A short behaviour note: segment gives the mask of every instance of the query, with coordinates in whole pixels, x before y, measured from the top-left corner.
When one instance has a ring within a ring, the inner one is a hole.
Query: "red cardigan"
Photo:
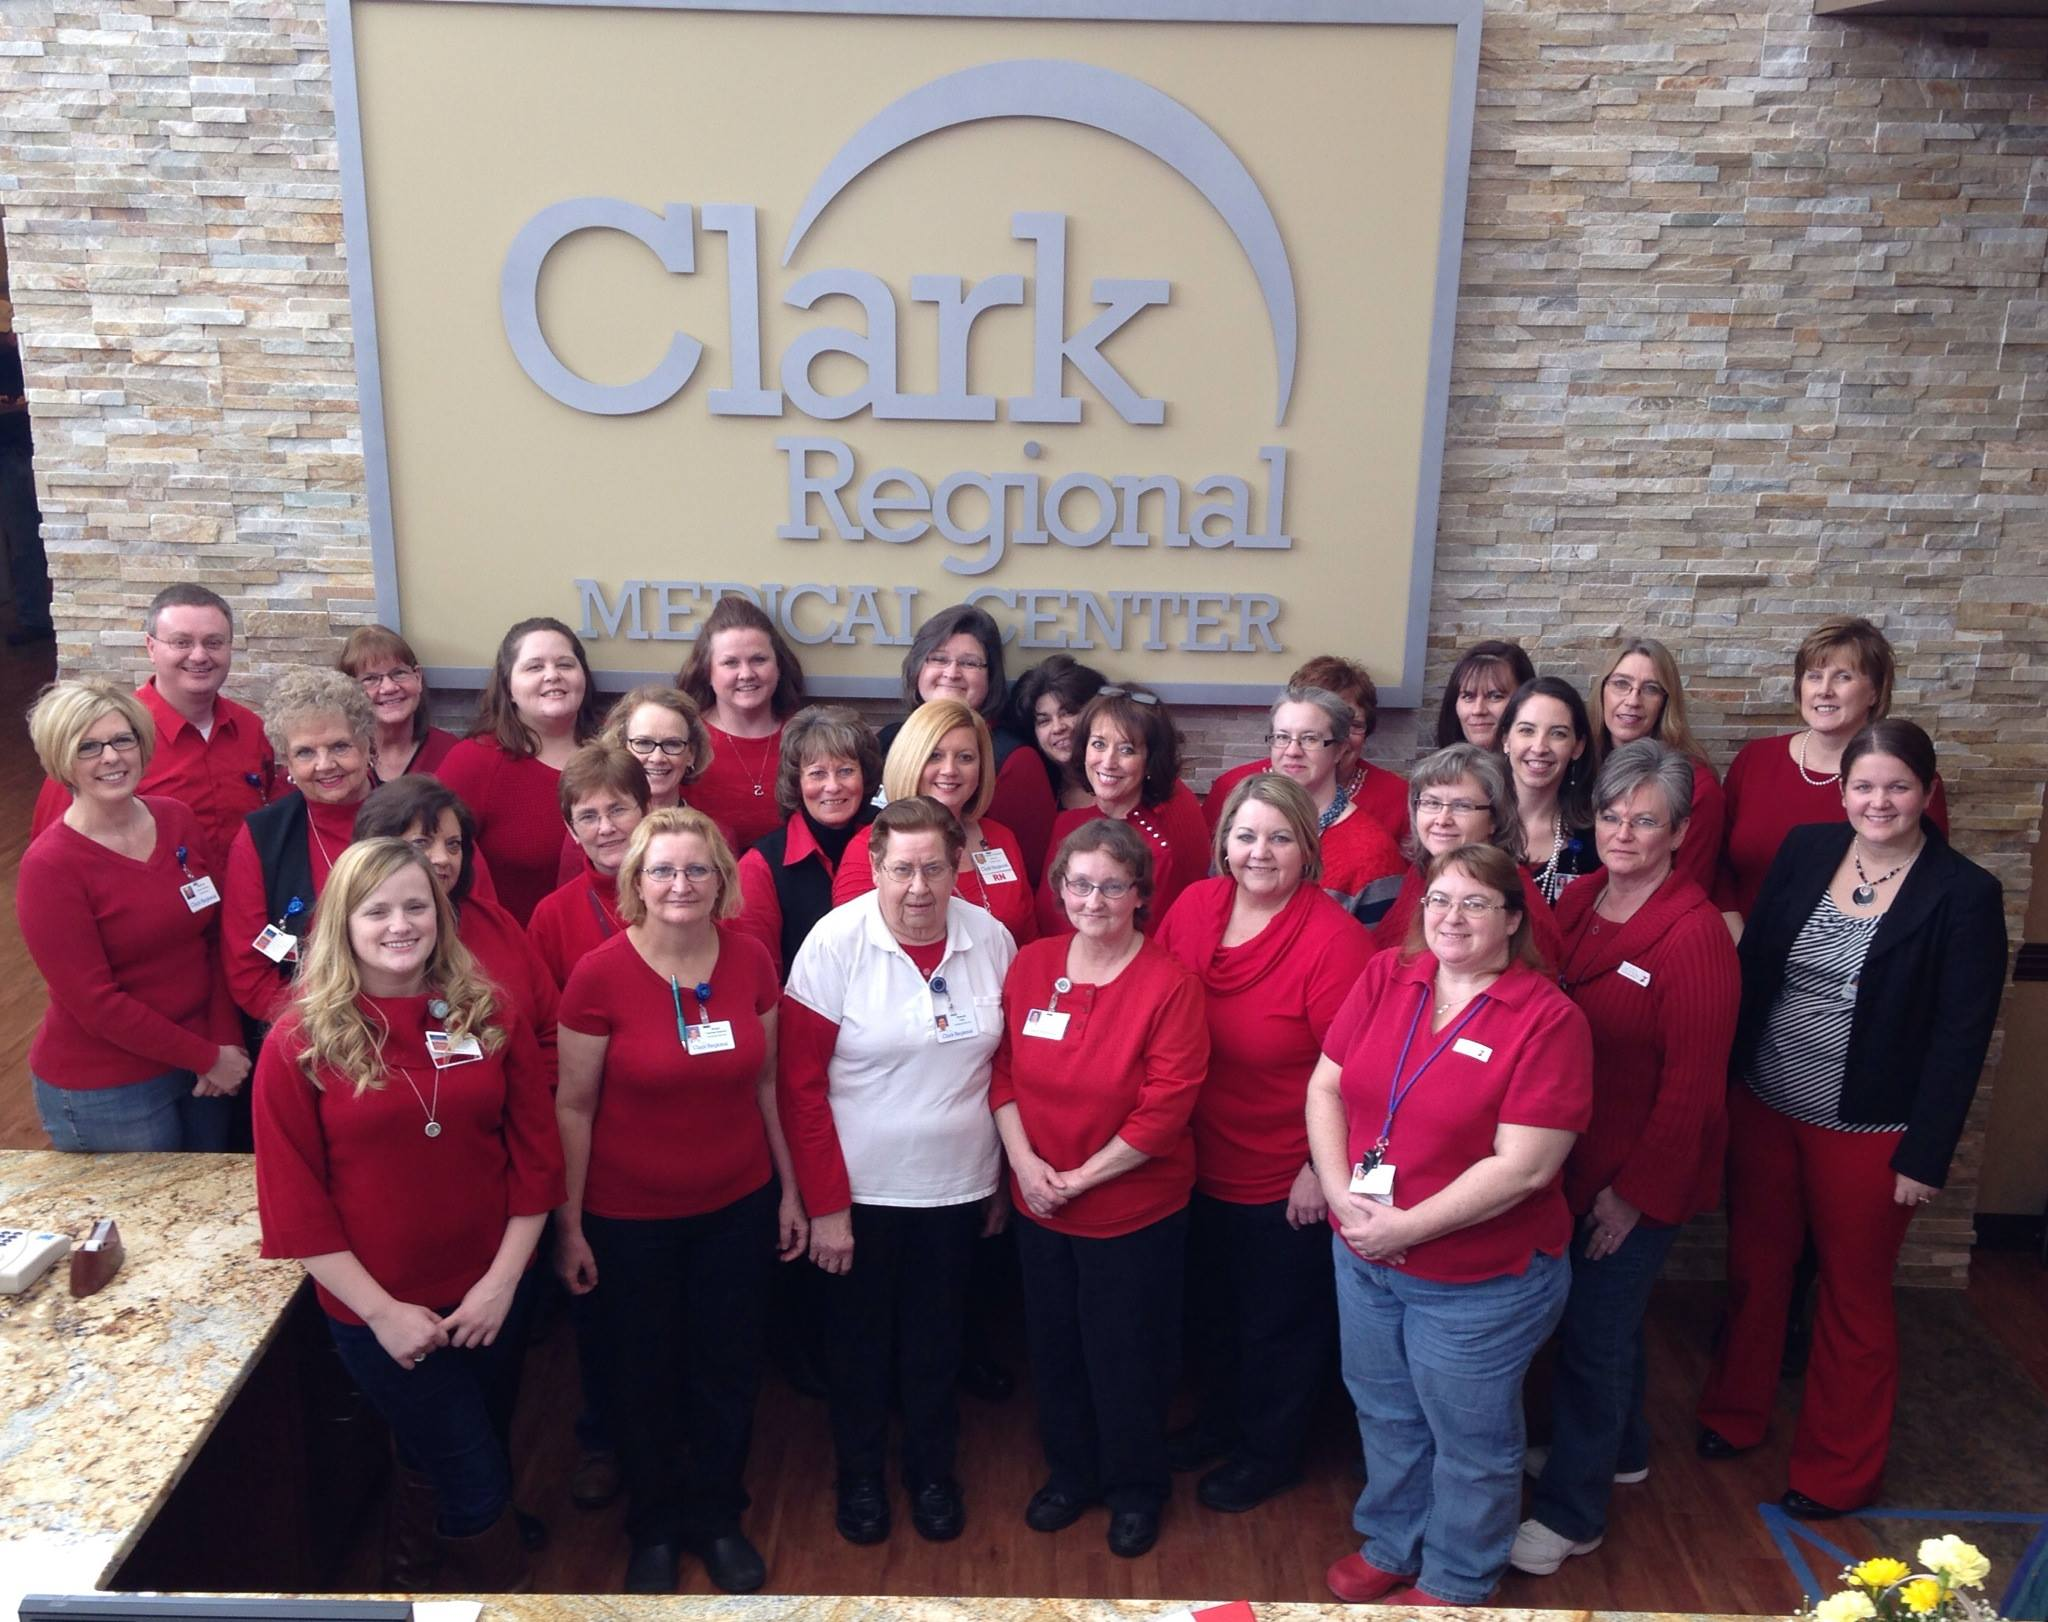
[[[478,848],[488,857],[498,900],[523,927],[540,901],[556,887],[564,830],[558,799],[559,772],[535,756],[510,754],[492,737],[471,737],[458,743],[442,764],[439,779],[462,799],[474,816]]]
[[[1202,979],[1212,1058],[1192,1116],[1198,1189],[1211,1197],[1238,1205],[1284,1201],[1308,1158],[1305,1105],[1307,1083],[1334,1017],[1373,954],[1371,935],[1344,908],[1307,883],[1257,937],[1231,948],[1220,945],[1237,892],[1233,879],[1216,876],[1187,888],[1152,938]]]
[[[1184,783],[1176,782],[1167,800],[1157,807],[1141,807],[1129,817],[1129,826],[1140,832],[1152,849],[1154,861],[1154,887],[1149,916],[1155,921],[1165,916],[1183,888],[1208,874],[1210,839],[1198,801]],[[1074,932],[1061,897],[1054,892],[1049,878],[1060,845],[1070,832],[1103,815],[1093,804],[1060,811],[1055,819],[1042,865],[1043,875],[1036,892],[1037,933],[1042,936],[1063,936]]]
[[[984,845],[1005,855],[1013,877],[1003,882],[985,882],[973,867],[957,876],[955,894],[959,899],[983,908],[1009,929],[1013,938],[1021,945],[1037,938],[1036,906],[1018,838],[1010,829],[986,816],[980,824]],[[835,907],[875,889],[871,856],[871,825],[858,830],[848,845],[833,877],[832,902]]]
[[[1015,1102],[1034,1151],[1059,1171],[1075,1170],[1117,1135],[1149,1160],[1071,1201],[1049,1218],[1029,1218],[1056,1232],[1086,1237],[1116,1237],[1161,1220],[1186,1207],[1195,1175],[1195,1151],[1189,1121],[1211,1057],[1202,983],[1177,958],[1149,940],[1113,982],[1103,986],[1078,982],[1058,998],[1058,1009],[1071,1015],[1064,1036],[1057,1042],[1023,1035],[1029,1010],[1049,1008],[1056,980],[1065,974],[1068,941],[1062,936],[1037,941],[1021,949],[1004,982],[1004,1036],[994,1058],[989,1095],[991,1110]],[[1026,1209],[1013,1173],[1012,1196],[1020,1212]]]
[[[21,861],[15,902],[22,937],[49,990],[48,1006],[27,1055],[30,1072],[52,1086],[82,1090],[130,1084],[179,1068],[202,1073],[213,1066],[222,1047],[241,1043],[240,1026],[216,961],[221,906],[193,912],[180,894],[183,884],[210,874],[200,825],[191,809],[175,799],[150,796],[144,801],[157,825],[156,845],[148,859],[136,862],[59,823],[35,838]]]
[[[1589,1211],[1598,1192],[1608,1187],[1654,1222],[1673,1227],[1718,1203],[1725,1150],[1728,1062],[1741,995],[1739,962],[1724,919],[1695,881],[1675,871],[1625,924],[1602,919],[1594,908],[1610,879],[1604,869],[1568,887],[1557,908],[1565,942],[1561,982],[1591,1025],[1594,1055],[1592,1120],[1565,1166],[1565,1199],[1576,1216]]]
[[[1409,784],[1403,775],[1361,759],[1349,783],[1351,802],[1398,843],[1410,833]],[[1269,758],[1245,762],[1226,770],[1216,778],[1201,802],[1205,821],[1213,834],[1232,789],[1243,780],[1258,773],[1272,769]]]

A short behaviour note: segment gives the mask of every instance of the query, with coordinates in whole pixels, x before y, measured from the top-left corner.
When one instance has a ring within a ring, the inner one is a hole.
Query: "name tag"
[[[220,897],[214,882],[210,876],[203,876],[181,886],[180,892],[189,910],[196,913],[219,903]]]
[[[271,924],[266,926],[253,941],[254,949],[274,963],[281,964],[298,961],[298,937]]]
[[[1483,1063],[1490,1061],[1492,1051],[1491,1047],[1468,1038],[1460,1037],[1453,1044],[1455,1052]]]
[[[430,1061],[438,1068],[448,1068],[482,1060],[484,1056],[479,1040],[472,1034],[453,1041],[445,1031],[430,1030],[425,1033],[425,1043]]]
[[[937,1039],[942,1043],[968,1039],[977,1035],[978,1027],[971,1007],[965,1008],[950,1005],[946,1010],[935,1015],[934,1023]]]
[[[1852,975],[1839,984],[1838,997],[1842,1000],[1853,1003],[1857,1000],[1859,989],[1860,975]]]
[[[1628,961],[1624,960],[1618,967],[1617,973],[1641,987],[1648,987],[1651,982],[1651,973]]]
[[[685,1050],[693,1056],[733,1050],[736,1045],[731,1022],[726,1020],[687,1025],[685,1029]]]
[[[976,849],[971,854],[971,860],[981,880],[985,884],[1017,882],[1017,875],[1005,852],[998,848]]]
[[[1368,1167],[1362,1164],[1355,1167],[1350,1184],[1350,1192],[1383,1204],[1392,1205],[1396,1169],[1392,1164],[1382,1161]]]
[[[1069,1011],[1032,1008],[1028,1010],[1023,1030],[1025,1036],[1057,1041],[1064,1039],[1070,1016]]]

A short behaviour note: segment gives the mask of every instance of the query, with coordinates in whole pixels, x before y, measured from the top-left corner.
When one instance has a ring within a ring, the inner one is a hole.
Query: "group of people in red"
[[[30,1058],[38,1113],[61,1149],[254,1148],[265,1252],[305,1263],[342,1359],[396,1440],[385,1577],[398,1590],[515,1588],[545,1529],[513,1506],[509,1428],[543,1253],[572,1300],[583,1379],[577,1502],[628,1494],[628,1591],[671,1592],[689,1555],[726,1591],[759,1589],[768,1570],[741,1524],[758,1373],[778,1336],[821,1349],[842,1537],[880,1542],[901,1502],[923,1538],[961,1535],[957,1400],[993,1255],[1015,1251],[1046,1474],[1023,1519],[1053,1533],[1102,1506],[1114,1554],[1151,1549],[1180,1469],[1210,1511],[1247,1511],[1297,1482],[1311,1413],[1334,1361],[1357,1408],[1367,1479],[1330,1589],[1348,1602],[1484,1604],[1508,1566],[1541,1575],[1600,1545],[1612,1489],[1649,1473],[1642,1315],[1682,1225],[1727,1200],[1730,1309],[1699,1413],[1699,1453],[1726,1458],[1764,1440],[1803,1249],[1818,1277],[1812,1352],[1784,1505],[1821,1518],[1878,1495],[1898,1375],[1889,1278],[1910,1217],[1944,1182],[1995,1021],[2006,946],[1999,884],[1951,846],[1932,741],[1891,709],[1893,650],[1866,620],[1828,621],[1792,657],[1800,730],[1749,742],[1719,778],[1689,726],[1680,667],[1661,642],[1624,643],[1586,694],[1505,641],[1469,648],[1446,683],[1433,750],[1404,774],[1365,760],[1377,699],[1365,669],[1336,655],[1308,660],[1272,704],[1265,756],[1222,774],[1201,801],[1181,779],[1180,732],[1159,696],[1058,654],[1009,682],[1000,630],[978,607],[948,607],[920,627],[904,661],[903,716],[876,734],[852,708],[806,703],[800,664],[770,618],[735,596],[716,604],[676,679],[601,701],[579,637],[552,618],[508,630],[465,738],[435,728],[414,650],[383,626],[354,631],[331,668],[287,671],[259,717],[226,698],[234,618],[214,592],[179,585],[150,605],[141,689],[89,678],[53,683],[28,718],[48,783],[17,887],[21,930],[51,994]],[[1549,1443],[1526,1445],[1523,1377],[1555,1335]],[[1202,1350],[1192,1417],[1169,1429],[1184,1316]]]

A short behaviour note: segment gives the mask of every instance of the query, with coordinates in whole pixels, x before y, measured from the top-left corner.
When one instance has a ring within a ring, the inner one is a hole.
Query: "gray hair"
[[[1674,826],[1685,823],[1691,815],[1694,772],[1691,760],[1660,740],[1645,737],[1621,746],[1606,758],[1595,781],[1593,799],[1597,811],[1626,799],[1647,784],[1655,784],[1663,792],[1669,817]]]
[[[1520,813],[1503,754],[1461,741],[1436,751],[1419,763],[1409,777],[1408,805],[1411,829],[1423,791],[1446,788],[1468,777],[1479,785],[1493,819],[1493,832],[1489,842],[1519,860],[1523,857]]]
[[[1354,709],[1347,701],[1328,689],[1319,686],[1298,683],[1287,685],[1274,702],[1268,716],[1276,715],[1279,708],[1288,704],[1308,704],[1319,708],[1329,720],[1336,745],[1340,747],[1348,743],[1352,726],[1357,718]]]
[[[287,754],[289,732],[312,716],[341,715],[358,742],[368,747],[374,738],[376,723],[374,713],[357,680],[332,669],[301,666],[287,671],[274,683],[264,710],[265,734],[279,756]]]

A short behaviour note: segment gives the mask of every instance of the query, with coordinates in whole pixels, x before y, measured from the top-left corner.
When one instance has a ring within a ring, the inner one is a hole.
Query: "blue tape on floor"
[[[1953,1526],[1970,1524],[2031,1525],[2038,1528],[2015,1569],[1998,1607],[2001,1615],[2015,1620],[2048,1618],[2048,1513],[1875,1506],[1847,1513],[1842,1520],[1938,1522]],[[1855,1558],[1818,1532],[1814,1524],[1792,1517],[1776,1501],[1758,1504],[1760,1518],[1809,1603],[1818,1601],[1824,1592],[1801,1546],[1802,1542],[1842,1566],[1855,1565]]]

